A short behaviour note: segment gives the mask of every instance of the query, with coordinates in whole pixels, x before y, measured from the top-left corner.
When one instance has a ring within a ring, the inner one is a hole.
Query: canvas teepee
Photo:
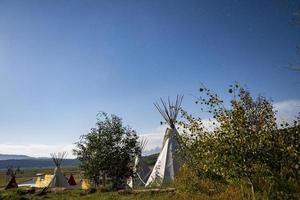
[[[72,186],[76,186],[77,184],[73,175],[71,174],[69,179],[68,180],[69,185]]]
[[[129,178],[128,182],[128,186],[132,188],[141,187],[141,186],[145,186],[147,179],[148,179],[151,172],[150,168],[149,167],[144,161],[142,156],[141,155],[137,156],[136,155],[134,166],[133,172],[134,170],[134,176]],[[142,152],[143,152],[147,143],[147,140],[144,138],[142,138],[139,142],[140,147]]]
[[[18,188],[18,185],[16,181],[16,174],[21,172],[20,168],[19,167],[15,168],[12,166],[11,166],[7,168],[7,170],[6,174],[10,176],[11,176],[11,178],[7,185],[6,185],[5,189]]]
[[[54,173],[52,179],[49,184],[48,187],[49,188],[54,188],[58,187],[65,188],[70,188],[70,186],[66,178],[63,174],[60,167],[63,160],[66,156],[66,152],[61,152],[63,153],[55,153],[51,154],[51,156],[56,167],[55,168]]]
[[[177,96],[175,104],[168,99],[167,103],[161,99],[161,107],[157,102],[155,105],[158,110],[163,117],[165,121],[169,126],[166,130],[163,140],[161,151],[156,162],[149,178],[144,186],[161,186],[162,184],[166,184],[174,180],[174,178],[177,173],[179,169],[179,164],[176,158],[176,149],[178,144],[177,139],[178,133],[175,126],[177,117],[180,110],[181,103],[184,96]]]
[[[5,190],[8,189],[14,188],[18,188],[18,184],[17,184],[15,176],[12,176],[8,184],[6,185]]]

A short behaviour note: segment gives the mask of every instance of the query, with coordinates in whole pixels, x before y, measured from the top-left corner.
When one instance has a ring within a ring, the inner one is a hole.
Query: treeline
[[[142,158],[144,163],[149,166],[151,167],[154,166],[157,159],[159,155],[159,153],[150,155],[146,156],[143,156]]]

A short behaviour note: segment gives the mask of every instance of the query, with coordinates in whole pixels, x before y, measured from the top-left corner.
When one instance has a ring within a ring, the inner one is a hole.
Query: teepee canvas
[[[175,126],[177,117],[180,110],[181,103],[184,96],[177,96],[175,104],[171,103],[169,99],[167,103],[161,100],[162,106],[155,104],[156,107],[166,122],[170,127],[166,129],[164,137],[161,151],[156,162],[148,180],[145,186],[159,186],[163,184],[166,184],[174,180],[175,176],[179,170],[179,164],[176,158],[176,151],[178,144],[177,140],[178,136],[178,133]]]
[[[17,184],[15,176],[12,176],[9,182],[5,188],[5,189],[18,188],[18,184]]]
[[[69,179],[68,182],[70,186],[74,186],[77,185],[77,184],[73,175],[71,174]]]
[[[138,156],[136,156],[134,166],[133,172],[134,170],[134,176],[129,178],[128,182],[128,186],[132,188],[141,187],[141,186],[145,186],[147,180],[151,172],[150,168],[149,167],[144,161],[142,156],[140,155]],[[144,138],[139,141],[139,144],[142,151],[144,150],[147,143],[147,140]]]
[[[19,167],[15,168],[12,166],[11,166],[7,168],[7,170],[6,174],[10,176],[11,176],[11,178],[7,185],[6,185],[5,189],[18,188],[18,185],[16,181],[16,174],[21,172],[20,168]]]
[[[62,188],[70,188],[70,186],[66,178],[63,174],[60,167],[63,160],[66,156],[66,152],[61,152],[63,153],[55,153],[51,154],[51,156],[56,167],[55,168],[54,173],[52,179],[49,184],[48,187],[49,188],[61,187]]]

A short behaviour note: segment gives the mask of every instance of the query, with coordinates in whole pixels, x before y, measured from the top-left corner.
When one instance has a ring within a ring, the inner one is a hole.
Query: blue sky
[[[161,97],[173,97],[177,94],[185,94],[183,106],[194,113],[196,108],[193,104],[193,99],[189,94],[196,94],[201,82],[221,94],[226,94],[227,86],[236,81],[246,85],[254,95],[260,94],[272,98],[279,109],[285,108],[284,114],[295,115],[300,98],[300,74],[286,69],[289,63],[299,62],[295,47],[300,44],[300,30],[290,25],[293,9],[300,4],[295,1],[184,1],[158,1],[154,0],[126,1],[117,0],[109,1],[64,1],[0,0],[0,153],[15,153],[19,151],[35,156],[48,155],[49,151],[68,148],[94,125],[97,112],[102,111],[119,115],[125,122],[142,134],[162,135],[160,124],[161,118],[152,104]],[[154,141],[151,147],[156,147]]]

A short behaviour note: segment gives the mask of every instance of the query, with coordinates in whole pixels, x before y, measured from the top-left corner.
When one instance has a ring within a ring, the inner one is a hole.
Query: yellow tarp
[[[43,177],[37,177],[35,184],[35,187],[40,188],[42,188],[47,187],[52,179],[53,175],[46,175]],[[80,185],[81,189],[85,190],[89,190],[87,189],[91,188],[91,186],[90,181],[89,183],[88,179],[82,179]]]
[[[43,177],[37,177],[36,184],[35,182],[35,187],[40,188],[42,188],[47,187],[52,179],[53,175],[46,175]]]
[[[91,186],[90,182],[86,179],[82,179],[81,182],[81,188],[84,190],[86,190],[90,188]]]

